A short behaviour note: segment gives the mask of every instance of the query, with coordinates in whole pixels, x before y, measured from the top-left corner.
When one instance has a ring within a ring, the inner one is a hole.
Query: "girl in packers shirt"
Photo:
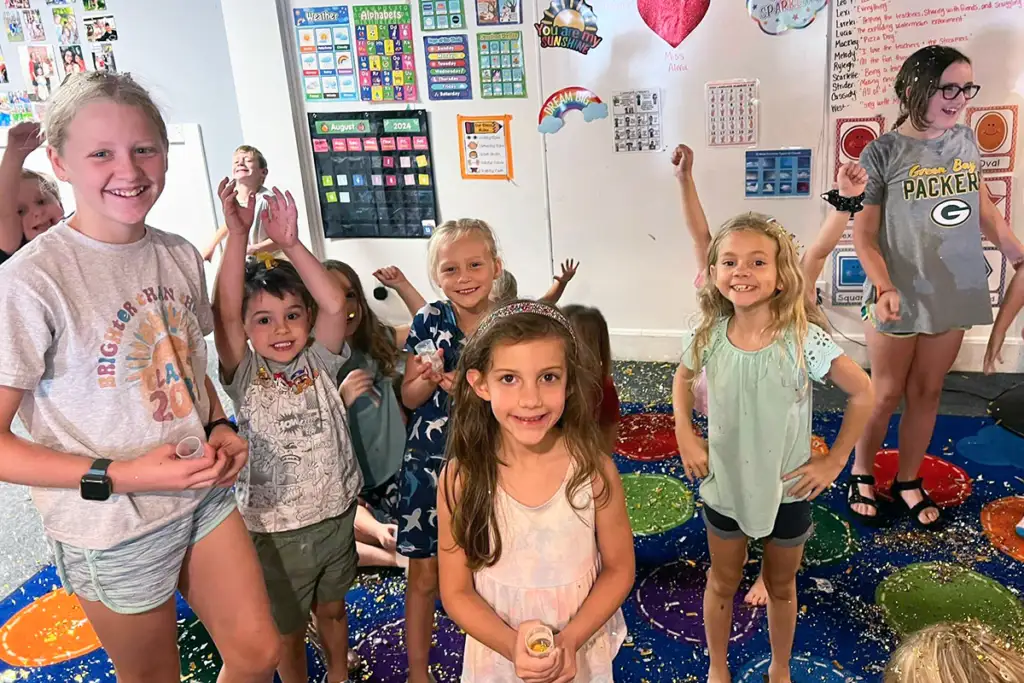
[[[930,529],[940,523],[939,509],[923,489],[919,470],[933,431],[945,376],[959,352],[965,329],[993,323],[981,235],[992,241],[1017,268],[1022,260],[1021,246],[983,188],[980,172],[981,157],[971,128],[957,123],[964,106],[979,93],[969,58],[951,47],[935,45],[918,50],[903,63],[894,84],[901,111],[893,130],[866,146],[859,161],[869,174],[863,210],[855,216],[854,245],[867,277],[862,312],[876,398],[871,421],[858,442],[847,494],[852,514],[861,521],[874,522],[878,514],[872,473],[876,453],[885,438],[892,413],[903,398],[906,402],[899,429],[899,469],[891,490],[917,526]]]

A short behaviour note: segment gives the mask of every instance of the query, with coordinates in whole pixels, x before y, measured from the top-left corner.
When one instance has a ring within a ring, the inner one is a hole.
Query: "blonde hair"
[[[473,236],[483,240],[487,246],[491,256],[496,264],[500,265],[500,261],[497,240],[492,228],[485,221],[478,219],[462,218],[446,221],[435,229],[428,241],[428,259],[429,275],[432,283],[439,287],[438,273],[441,248],[465,237]]]
[[[54,199],[58,203],[60,203],[60,194],[56,179],[49,175],[31,170],[27,169],[23,169],[21,173],[21,178],[27,180],[34,180],[38,185],[41,191]]]
[[[245,153],[252,154],[258,165],[261,170],[267,170],[268,166],[265,156],[256,147],[248,145],[241,145],[235,150],[234,154]]]
[[[512,273],[504,268],[501,273],[495,281],[491,293],[491,300],[499,304],[514,300],[518,298],[518,287],[516,279]]]
[[[70,74],[50,99],[44,124],[47,141],[58,153],[62,153],[67,140],[68,130],[76,115],[82,108],[95,101],[109,101],[123,105],[137,107],[148,117],[155,128],[166,151],[169,144],[167,128],[159,109],[146,90],[128,75],[98,71]]]
[[[805,285],[796,248],[790,235],[780,223],[763,214],[750,212],[734,217],[721,226],[713,238],[709,248],[707,269],[704,274],[704,285],[697,291],[701,319],[694,336],[691,353],[695,369],[694,382],[700,377],[704,351],[708,348],[714,328],[724,318],[731,318],[735,312],[733,305],[718,289],[711,269],[716,266],[722,242],[729,235],[743,231],[768,236],[776,245],[777,291],[769,301],[772,322],[768,329],[774,342],[782,339],[791,332],[796,349],[796,360],[802,375],[805,368],[803,349],[810,321],[827,330],[827,322],[818,307],[808,307],[805,300]]]
[[[953,624],[938,624],[924,629],[906,638],[891,658],[884,674],[884,683],[1016,683],[1024,680],[1024,657],[986,627],[974,622]]]

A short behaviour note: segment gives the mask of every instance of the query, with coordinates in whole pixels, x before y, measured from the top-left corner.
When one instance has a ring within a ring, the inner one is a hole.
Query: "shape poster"
[[[419,0],[421,27],[423,31],[447,30],[460,30],[465,28],[464,0]]]
[[[1007,175],[1005,176],[992,176],[984,178],[984,184],[993,203],[1004,217],[1007,225],[1012,226],[1012,203],[1013,181],[1012,176]],[[986,245],[990,243],[985,241]]]
[[[522,24],[522,5],[521,0],[476,0],[477,20],[478,26],[507,25]]]
[[[745,175],[745,197],[750,198],[777,198],[806,197],[810,196],[811,173],[811,149],[798,149],[764,150],[750,150],[746,152]]]
[[[313,149],[313,157],[318,180],[318,192],[325,237],[334,239],[376,237],[399,238],[425,238],[430,236],[438,220],[433,164],[427,112],[423,110],[308,113]]]
[[[472,98],[472,93],[468,37],[463,34],[436,36],[424,36],[427,89],[429,100],[467,100]]]
[[[1001,305],[1005,294],[1007,274],[1007,261],[997,247],[985,245],[983,249],[990,293],[990,304],[994,307]]]
[[[613,93],[612,108],[615,152],[655,152],[664,150],[662,130],[662,97],[660,89],[639,89]]]
[[[496,117],[484,116],[457,116],[460,139],[460,155],[462,175],[463,179],[512,180],[514,176],[512,159],[510,129],[510,115]]]
[[[758,128],[758,112],[759,108],[758,91],[759,82],[755,80],[733,80],[706,83],[707,145],[712,146],[753,145],[757,144]]]
[[[295,27],[305,101],[339,100],[344,101],[355,101],[359,99],[359,92],[356,76],[349,8],[344,5],[293,9],[293,20]]]
[[[353,19],[356,35],[356,46],[359,74],[360,97],[363,101],[376,102],[389,102],[418,101],[410,7],[405,4],[353,6]]]
[[[480,67],[481,94],[484,99],[499,98],[527,98],[527,90],[524,63],[522,32],[517,31],[482,33],[477,34],[478,56]]]
[[[967,107],[967,125],[972,128],[981,156],[981,171],[990,173],[1013,172],[1016,152],[1018,109],[1017,105],[1000,105],[1002,106]]]
[[[866,280],[866,275],[853,247],[845,245],[841,245],[832,252],[832,306],[860,306],[863,298],[863,287]]]
[[[884,133],[885,118],[879,114],[878,116],[855,118],[845,117],[836,120],[836,130],[834,142],[835,150],[835,165],[834,174],[838,173],[838,169],[844,164],[853,162],[857,164],[865,147]]]

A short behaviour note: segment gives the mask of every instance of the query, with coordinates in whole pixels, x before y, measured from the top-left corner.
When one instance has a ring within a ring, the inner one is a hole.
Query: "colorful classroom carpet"
[[[1024,635],[1024,610],[1019,597],[1024,584],[1024,540],[1016,536],[1013,528],[1024,512],[1024,440],[993,425],[991,419],[942,416],[939,420],[924,473],[926,489],[945,509],[951,523],[943,532],[915,532],[905,518],[884,529],[874,530],[847,523],[843,489],[835,487],[815,503],[816,534],[807,545],[805,567],[798,578],[800,608],[792,670],[795,683],[877,681],[900,635],[939,621],[976,617],[1013,639]],[[702,681],[706,676],[701,600],[709,554],[694,487],[685,481],[675,456],[668,406],[658,400],[651,404],[625,403],[622,448],[630,457],[617,455],[636,537],[637,579],[623,610],[631,633],[617,660],[616,680],[637,682]],[[0,681],[113,682],[113,669],[73,599],[65,598],[52,568],[47,568],[6,599],[0,607]],[[404,576],[400,571],[365,572],[349,595],[351,635],[365,666],[354,680],[396,683],[405,680],[401,634]],[[743,606],[740,593],[735,604],[730,659],[737,683],[761,682],[770,660],[765,610]],[[182,681],[213,682],[220,664],[206,630],[179,600]],[[464,636],[439,610],[432,663],[438,681],[457,681]],[[842,416],[835,413],[816,413],[813,426],[819,450],[835,438]],[[888,451],[879,458],[878,476],[892,480],[896,453]],[[760,553],[753,547],[744,590],[756,577]],[[310,681],[319,681],[322,670],[314,657]],[[887,443],[895,444],[895,428]]]

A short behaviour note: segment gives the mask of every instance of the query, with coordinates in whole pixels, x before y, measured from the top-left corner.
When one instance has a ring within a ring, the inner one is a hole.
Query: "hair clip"
[[[477,335],[481,336],[498,320],[511,316],[525,313],[541,315],[557,322],[567,330],[574,344],[578,343],[576,335],[571,324],[558,308],[544,303],[528,300],[520,300],[499,307],[487,316],[477,329]]]
[[[254,254],[254,258],[259,261],[262,262],[266,270],[271,270],[277,266],[278,262],[270,252],[258,252]]]

